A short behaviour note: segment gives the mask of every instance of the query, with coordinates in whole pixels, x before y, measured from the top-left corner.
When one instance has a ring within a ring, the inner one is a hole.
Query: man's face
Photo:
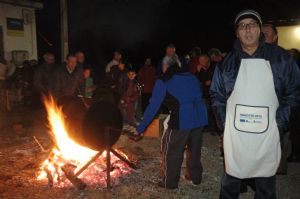
[[[46,54],[48,55],[45,55],[44,60],[45,58],[45,62],[48,64],[52,64],[55,63],[55,59],[54,55],[50,54]]]
[[[71,57],[73,56],[69,57],[68,57],[67,61],[67,65],[69,69],[73,71],[75,68],[77,64],[77,60],[76,57]]]
[[[82,63],[80,64],[84,63],[85,59],[85,57],[84,53],[80,52],[79,52],[75,54],[77,55],[76,56],[78,63]]]
[[[166,51],[166,55],[169,56],[173,56],[175,54],[176,50],[174,47],[167,47]]]
[[[134,73],[136,72],[131,71],[127,73],[128,78],[129,80],[133,80],[134,79],[136,74]]]
[[[258,45],[259,43],[260,30],[259,25],[256,20],[249,18],[247,18],[240,21],[237,28],[236,33],[237,38],[239,39],[242,45],[242,46],[249,47],[254,47]]]
[[[274,31],[273,30],[271,26],[263,26],[262,29],[262,31],[265,37],[265,42],[268,43],[276,43],[278,37]]]
[[[118,52],[114,52],[113,59],[119,61],[122,57],[122,55]]]
[[[145,65],[149,66],[150,64],[151,66],[151,59],[149,58],[147,58],[145,62]]]
[[[206,68],[204,69],[208,69],[210,65],[210,61],[208,57],[206,56],[200,56],[199,59],[199,64],[200,66]]]
[[[125,68],[125,64],[124,63],[120,63],[119,62],[118,67],[120,70],[124,70]]]

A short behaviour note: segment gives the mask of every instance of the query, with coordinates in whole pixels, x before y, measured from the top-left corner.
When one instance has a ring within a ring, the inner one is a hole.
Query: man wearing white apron
[[[283,49],[274,45],[266,44],[261,33],[261,27],[262,21],[259,13],[253,10],[245,10],[237,14],[235,21],[236,34],[237,38],[234,48],[216,68],[211,88],[211,92],[213,103],[217,111],[218,117],[224,125],[224,134],[223,143],[224,149],[225,171],[221,187],[220,198],[233,199],[239,197],[241,182],[242,179],[254,179],[256,188],[255,199],[271,199],[276,198],[276,180],[275,176],[280,160],[281,155],[280,138],[280,132],[288,126],[291,109],[295,107],[299,100],[300,74],[297,66]]]

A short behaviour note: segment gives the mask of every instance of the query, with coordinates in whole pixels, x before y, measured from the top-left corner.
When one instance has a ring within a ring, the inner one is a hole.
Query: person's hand
[[[205,86],[210,86],[211,84],[211,80],[207,80],[206,82],[205,80]]]
[[[129,135],[129,139],[130,139],[136,142],[142,140],[143,138],[143,134],[139,134],[136,132],[134,132],[134,134],[130,136]]]

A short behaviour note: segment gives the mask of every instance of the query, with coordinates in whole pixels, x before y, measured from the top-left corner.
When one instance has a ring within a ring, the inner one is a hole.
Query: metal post
[[[109,128],[105,128],[105,132],[106,148],[106,163],[107,169],[106,167],[107,173],[107,180],[106,178],[107,184],[107,189],[109,190],[111,189],[110,176],[111,165],[110,156],[110,130]]]

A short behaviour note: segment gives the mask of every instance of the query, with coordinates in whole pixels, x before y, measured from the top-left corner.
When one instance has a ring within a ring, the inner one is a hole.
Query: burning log
[[[66,177],[77,189],[81,190],[85,189],[86,185],[81,179],[77,178],[77,177],[74,173],[74,166],[72,165],[67,164],[67,165],[62,166],[61,168],[64,173]]]
[[[50,170],[46,167],[44,169],[45,173],[46,171],[48,181],[48,185],[49,187],[53,187],[53,177]]]
[[[133,163],[129,161],[124,157],[118,153],[118,152],[111,148],[111,152],[121,160],[124,162],[133,169],[137,169],[137,166]]]

